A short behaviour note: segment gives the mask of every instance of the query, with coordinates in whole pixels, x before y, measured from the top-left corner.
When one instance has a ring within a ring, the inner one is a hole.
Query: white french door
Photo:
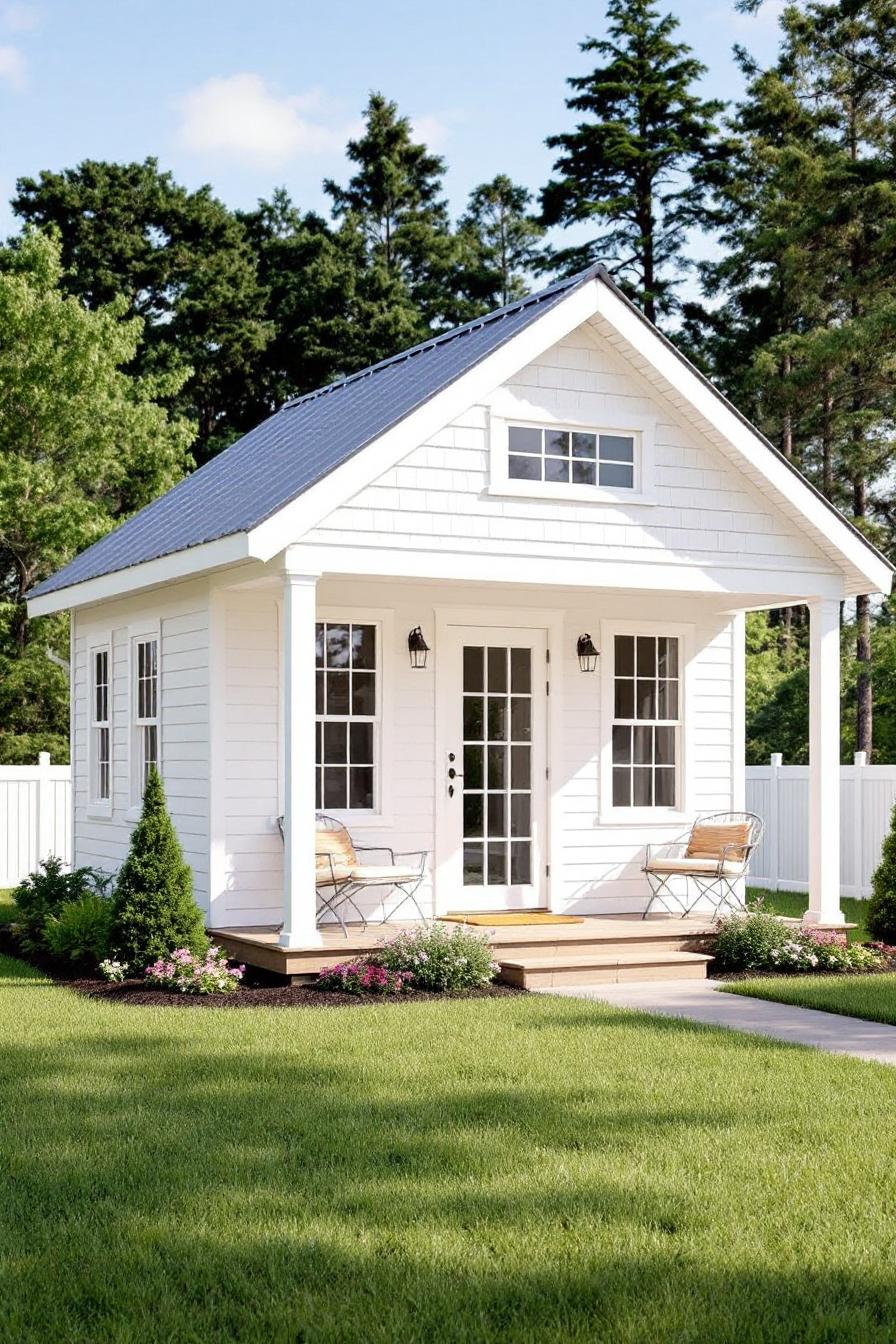
[[[447,626],[447,647],[438,650],[446,672],[441,684],[442,748],[436,797],[440,800],[438,901],[440,910],[495,911],[533,908],[546,904],[546,632],[535,628]]]

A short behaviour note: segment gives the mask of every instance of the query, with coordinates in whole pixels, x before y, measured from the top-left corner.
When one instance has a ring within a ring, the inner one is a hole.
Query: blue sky
[[[458,213],[471,187],[503,170],[535,191],[548,177],[552,158],[542,140],[571,123],[563,104],[566,76],[589,68],[576,43],[602,29],[604,8],[600,0],[452,0],[450,6],[407,0],[330,0],[312,5],[302,0],[0,0],[0,235],[12,231],[15,222],[6,205],[18,176],[74,165],[85,157],[127,160],[153,155],[190,187],[208,181],[229,205],[245,207],[283,183],[302,207],[322,208],[321,178],[346,176],[343,148],[371,89],[381,89],[411,117],[421,137],[448,160],[448,197]],[[709,68],[704,84],[707,96],[735,97],[741,86],[730,54],[733,42],[743,43],[763,61],[774,54],[780,0],[768,0],[756,18],[736,15],[733,0],[668,0],[667,6],[681,19],[681,33]]]

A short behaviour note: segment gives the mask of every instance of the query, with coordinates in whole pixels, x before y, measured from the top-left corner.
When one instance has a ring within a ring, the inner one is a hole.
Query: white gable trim
[[[597,285],[586,281],[544,312],[538,319],[367,446],[248,533],[249,554],[266,562],[288,545],[298,541],[329,514],[399,462],[408,453],[471,406],[487,399],[499,385],[597,313]]]
[[[889,593],[892,580],[892,569],[784,459],[778,456],[752,427],[738,416],[722,397],[679,357],[608,284],[597,280],[597,314],[606,320],[631,348],[637,352],[661,378],[681,393],[699,415],[737,451],[751,469],[768,481],[791,513],[795,511],[808,522],[815,534],[813,539],[830,555],[833,549],[841,561],[858,572],[864,582],[853,591]]]
[[[237,533],[226,537],[69,586],[28,600],[28,616],[35,617],[106,601],[249,559],[245,533]]]

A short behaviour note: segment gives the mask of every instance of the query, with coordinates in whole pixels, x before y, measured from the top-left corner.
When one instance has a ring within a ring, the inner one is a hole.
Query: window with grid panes
[[[108,802],[111,797],[111,738],[110,715],[110,685],[109,681],[110,667],[109,650],[105,648],[92,651],[91,715],[92,719],[92,801],[97,802]]]
[[[152,766],[159,767],[159,647],[157,638],[137,639],[134,644],[134,730],[137,768],[135,782],[135,803],[140,803]]]
[[[316,804],[323,811],[374,810],[377,796],[376,759],[379,725],[378,662],[378,638],[376,624],[328,621],[316,624]]]
[[[508,432],[508,475],[510,479],[558,484],[633,489],[635,482],[635,437],[631,435],[510,425]]]
[[[616,635],[614,642],[612,753],[612,797],[614,807],[674,808],[677,804],[680,716],[679,640],[673,637],[648,635]]]

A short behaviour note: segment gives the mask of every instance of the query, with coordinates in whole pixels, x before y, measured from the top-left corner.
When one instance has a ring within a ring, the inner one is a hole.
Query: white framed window
[[[680,759],[680,663],[679,640],[676,636],[645,634],[615,634],[613,642],[612,801],[613,808],[675,808],[679,805],[678,786]]]
[[[132,735],[132,805],[140,806],[151,767],[160,768],[160,714],[159,639],[157,635],[135,637],[132,641],[132,684],[131,707]]]
[[[382,791],[380,760],[382,701],[382,627],[374,620],[327,619],[316,622],[316,806],[325,812],[371,814],[381,810]]]
[[[489,492],[552,499],[561,498],[592,503],[621,502],[654,503],[647,490],[652,465],[654,424],[646,421],[636,427],[566,422],[541,423],[495,414],[490,415],[491,466]]]
[[[694,630],[690,624],[619,621],[601,621],[601,689],[600,816],[604,823],[634,823],[662,820],[677,822],[688,817],[690,788],[687,716]]]
[[[91,804],[104,810],[111,808],[112,780],[111,676],[111,654],[109,645],[90,649],[90,747],[89,752],[90,796]]]
[[[611,433],[509,424],[508,429],[508,480],[535,480],[543,483],[588,486],[604,486],[630,490],[634,488],[636,436],[632,434]]]

